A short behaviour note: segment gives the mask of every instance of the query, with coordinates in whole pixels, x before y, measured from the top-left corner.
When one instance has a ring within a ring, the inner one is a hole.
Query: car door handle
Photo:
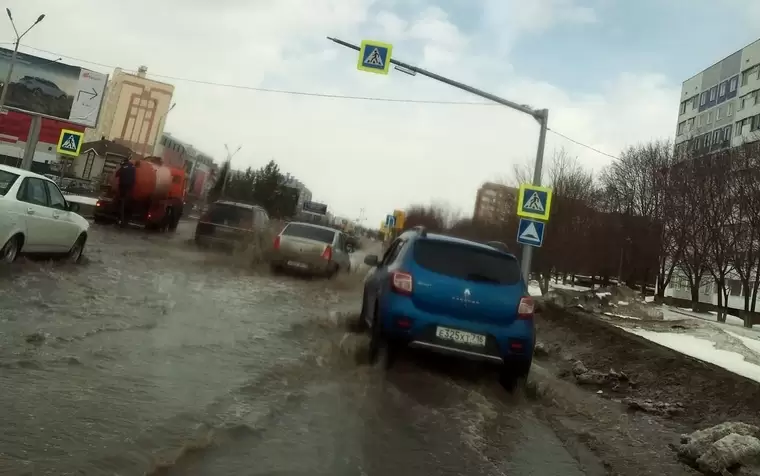
[[[55,212],[52,214],[53,218],[58,219],[60,216],[60,214]]]
[[[35,214],[35,210],[33,208],[29,207],[28,209],[27,207],[26,213],[29,215],[33,215]]]

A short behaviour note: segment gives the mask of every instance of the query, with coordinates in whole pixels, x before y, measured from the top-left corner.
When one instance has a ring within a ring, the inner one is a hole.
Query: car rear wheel
[[[359,314],[358,318],[355,324],[357,332],[364,332],[368,329],[368,325],[366,321],[367,309],[367,304],[366,293],[363,297],[361,310]]]
[[[385,369],[390,369],[395,361],[397,350],[395,345],[387,339],[383,332],[379,314],[379,311],[375,305],[375,310],[370,331],[370,341],[368,351],[368,361],[370,365],[377,365]]]
[[[19,253],[21,245],[21,238],[18,236],[13,236],[6,242],[0,251],[0,261],[7,264],[13,263],[16,259]]]
[[[528,376],[532,362],[528,359],[522,359],[504,363],[500,371],[499,379],[502,386],[507,390],[511,392],[513,391],[524,383]]]

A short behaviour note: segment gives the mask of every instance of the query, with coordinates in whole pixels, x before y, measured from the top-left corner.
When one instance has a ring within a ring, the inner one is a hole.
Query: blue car
[[[390,245],[382,258],[372,255],[366,257],[364,262],[373,268],[365,279],[362,308],[358,324],[371,332],[370,361],[375,362],[381,349],[386,349],[390,363],[397,348],[404,345],[500,365],[502,379],[512,383],[526,377],[530,369],[535,341],[534,303],[528,292],[516,257],[508,252],[505,245],[493,242],[486,244],[438,234],[427,233],[423,227],[417,227],[402,234]]]

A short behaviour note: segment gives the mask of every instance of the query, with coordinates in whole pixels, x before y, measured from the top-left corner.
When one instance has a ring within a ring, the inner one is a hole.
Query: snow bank
[[[730,331],[724,329],[724,332],[742,341],[745,346],[751,350],[760,354],[760,340],[755,339],[743,336]]]
[[[760,383],[760,366],[745,361],[743,356],[735,352],[716,349],[714,342],[689,335],[676,333],[663,333],[645,330],[640,328],[630,329],[619,326],[619,328],[689,356],[708,362]]]

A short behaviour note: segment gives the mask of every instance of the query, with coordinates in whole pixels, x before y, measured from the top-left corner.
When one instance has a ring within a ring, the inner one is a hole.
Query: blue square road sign
[[[385,222],[386,228],[390,229],[395,227],[395,225],[396,219],[394,215],[390,214],[386,216],[386,220]]]
[[[517,241],[518,243],[535,247],[541,247],[544,237],[545,223],[537,220],[525,218],[521,218],[518,226]]]
[[[361,44],[359,55],[359,61],[356,67],[360,70],[380,74],[388,74],[391,62],[392,46],[393,45],[375,41],[364,40]]]

